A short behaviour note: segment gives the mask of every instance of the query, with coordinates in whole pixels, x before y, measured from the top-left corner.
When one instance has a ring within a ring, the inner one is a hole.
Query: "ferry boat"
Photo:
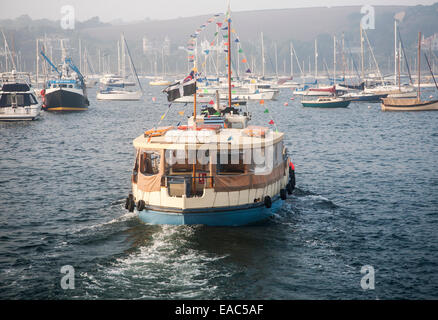
[[[140,220],[147,223],[179,225],[184,224],[199,224],[213,226],[239,226],[253,223],[269,218],[281,207],[282,203],[293,190],[295,185],[294,171],[283,143],[284,133],[274,131],[266,127],[247,126],[249,118],[247,113],[242,114],[233,107],[217,116],[210,113],[193,116],[188,120],[188,125],[175,127],[162,127],[149,130],[135,139],[133,143],[136,150],[136,155],[132,178],[132,192],[126,200],[126,208],[132,212],[136,206]]]
[[[11,72],[1,74],[0,105],[0,121],[11,121],[30,120],[34,120],[39,117],[41,109],[41,105],[35,97],[33,89],[31,89],[30,81],[26,81],[23,77],[29,74],[23,73],[18,73],[14,70]]]
[[[139,217],[143,222],[153,224],[227,226],[241,226],[255,223],[268,219],[280,208],[287,196],[293,192],[295,185],[295,171],[284,144],[284,133],[265,127],[250,126],[251,114],[232,104],[231,79],[231,46],[228,47],[228,103],[226,107],[221,107],[218,99],[214,107],[210,106],[201,110],[201,114],[197,115],[196,84],[196,64],[190,76],[164,90],[170,102],[182,96],[194,95],[193,114],[185,125],[158,127],[147,130],[133,141],[136,152],[135,162],[132,175],[132,192],[126,199],[125,208],[132,212],[136,209]],[[228,28],[228,39],[231,39],[230,28],[231,19],[227,16]]]

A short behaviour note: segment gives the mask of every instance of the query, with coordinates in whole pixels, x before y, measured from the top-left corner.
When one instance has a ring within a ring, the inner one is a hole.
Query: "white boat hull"
[[[39,104],[38,106],[20,107],[1,107],[0,110],[0,121],[26,121],[36,120],[40,115],[41,110],[41,106]]]
[[[97,100],[107,100],[126,101],[136,101],[140,100],[142,96],[142,92],[141,91],[131,92],[126,92],[118,91],[116,92],[112,92],[106,93],[98,92],[96,96]]]

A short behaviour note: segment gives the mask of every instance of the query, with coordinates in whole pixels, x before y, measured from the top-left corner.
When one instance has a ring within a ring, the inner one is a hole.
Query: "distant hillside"
[[[161,48],[164,38],[168,37],[170,45],[170,56],[166,58],[167,71],[173,72],[187,70],[186,54],[177,48],[184,46],[192,33],[211,16],[200,16],[160,21],[147,20],[126,25],[102,23],[97,17],[83,22],[77,22],[75,31],[63,31],[57,22],[46,20],[32,20],[26,15],[13,20],[0,20],[0,27],[4,29],[11,46],[16,52],[21,52],[23,63],[30,70],[34,69],[35,53],[35,38],[40,37],[65,37],[70,38],[71,54],[75,60],[79,60],[77,55],[78,39],[82,39],[82,46],[87,48],[93,65],[97,70],[98,60],[97,53],[99,48],[110,64],[113,71],[117,64],[117,48],[116,44],[121,32],[124,32],[137,66],[140,70],[149,73],[162,70],[161,63]],[[314,40],[318,38],[319,56],[319,69],[322,74],[325,70],[322,61],[325,60],[330,69],[333,61],[333,38],[335,34],[339,40],[344,32],[346,50],[359,47],[359,24],[362,17],[359,6],[344,6],[346,7],[286,9],[237,12],[232,14],[233,26],[240,38],[243,50],[248,58],[254,60],[256,66],[260,66],[260,33],[263,32],[267,57],[267,72],[274,72],[274,42],[277,46],[279,71],[290,70],[289,46],[292,41],[301,64],[304,60],[306,70],[310,58],[313,69]],[[368,30],[368,35],[381,68],[389,71],[393,62],[393,25],[395,15],[400,19],[400,28],[407,54],[414,57],[418,31],[422,31],[426,37],[438,32],[438,3],[430,6],[375,6],[375,30]],[[213,37],[214,29],[210,28],[201,37],[201,41],[205,38],[210,41]],[[143,54],[143,37],[153,49]]]

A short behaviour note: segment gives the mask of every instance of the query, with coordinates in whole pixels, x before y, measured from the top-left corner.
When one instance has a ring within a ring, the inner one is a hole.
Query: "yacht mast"
[[[336,36],[334,36],[334,83],[336,86]]]
[[[264,78],[265,74],[265,60],[264,47],[263,32],[261,32],[261,42],[262,52],[261,50],[262,58],[262,78]]]
[[[418,81],[417,98],[419,102],[421,99],[421,95],[420,97],[421,91],[420,92],[421,77],[421,73],[420,69],[421,65],[421,53],[420,55],[421,49],[421,32],[419,32],[418,35],[418,50],[417,57],[418,55],[417,62],[417,76],[418,78],[417,83]]]
[[[230,108],[232,99],[231,94],[232,94],[231,86],[232,88],[231,81],[231,26],[230,7],[230,2],[228,2],[227,20],[228,24],[228,104]]]
[[[398,83],[397,82],[397,75],[398,61],[397,56],[398,58],[397,45],[397,20],[394,20],[394,84]]]

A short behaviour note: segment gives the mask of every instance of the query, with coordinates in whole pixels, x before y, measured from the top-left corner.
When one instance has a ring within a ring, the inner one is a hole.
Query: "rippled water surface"
[[[254,124],[266,125],[269,121],[263,111],[267,106],[280,131],[286,132],[286,143],[296,168],[297,188],[278,214],[268,222],[253,226],[233,228],[216,228],[201,226],[156,226],[142,224],[134,213],[124,210],[124,199],[130,191],[130,175],[134,158],[132,140],[157,121],[169,106],[159,89],[146,86],[147,94],[142,102],[99,102],[95,100],[95,90],[90,90],[91,107],[87,112],[67,114],[43,113],[41,120],[28,123],[0,123],[0,299],[102,299],[117,298],[140,299],[438,299],[438,112],[381,113],[379,104],[353,103],[346,109],[325,110],[302,107],[298,100],[291,101],[291,91],[284,88],[278,101],[249,105]],[[75,268],[75,290],[62,290],[60,283],[64,274],[59,271],[66,264]],[[375,268],[375,290],[363,290],[360,284],[364,264]],[[189,108],[174,103],[164,123],[175,124],[183,118],[176,112]]]

